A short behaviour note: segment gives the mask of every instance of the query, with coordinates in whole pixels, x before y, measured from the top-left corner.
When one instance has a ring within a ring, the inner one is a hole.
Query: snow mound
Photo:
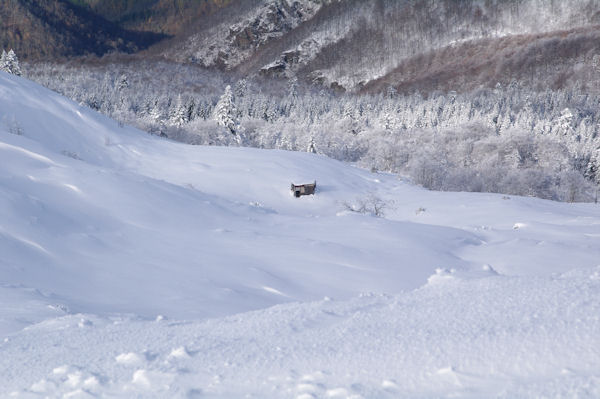
[[[260,397],[460,397],[599,396],[598,353],[599,308],[600,208],[594,204],[566,204],[519,197],[504,202],[501,195],[429,192],[401,181],[397,176],[372,173],[313,154],[250,149],[188,146],[157,138],[105,118],[35,84],[0,72],[0,303],[0,397],[239,397],[248,394]],[[290,182],[319,182],[316,195],[295,198],[289,194]],[[374,200],[387,205],[385,215],[346,206]],[[509,221],[520,220],[517,230]]]
[[[50,304],[60,303],[73,312],[104,314],[131,313],[154,319],[158,315],[180,318],[214,317],[265,307],[283,302],[313,300],[326,296],[346,298],[361,292],[394,292],[421,286],[441,261],[456,268],[468,268],[469,263],[453,255],[467,242],[478,240],[470,232],[449,227],[420,224],[353,213],[337,216],[345,198],[366,197],[388,185],[403,186],[393,177],[374,179],[368,172],[313,154],[234,148],[194,147],[170,142],[118,124],[23,79],[0,74],[0,107],[4,124],[0,124],[0,156],[4,161],[0,170],[0,242],[0,282],[46,292]],[[318,195],[297,198],[289,195],[290,182],[319,181]],[[20,135],[11,134],[7,124],[18,124]],[[0,330],[9,331],[13,328],[0,324]],[[43,320],[42,316],[32,318],[32,322]]]
[[[0,346],[0,373],[3,379],[0,397],[14,392],[20,398],[32,393],[55,397],[79,393],[114,397],[184,397],[188,395],[215,397],[238,397],[247,395],[264,398],[297,397],[359,397],[363,398],[432,397],[532,397],[539,396],[596,397],[600,392],[599,352],[591,349],[600,346],[600,282],[586,278],[592,270],[580,274],[551,277],[494,277],[466,280],[455,280],[453,284],[429,286],[403,294],[359,296],[348,300],[285,304],[266,309],[213,320],[186,322],[158,322],[127,318],[115,319],[86,315],[94,324],[87,332],[77,328],[78,316],[68,316],[27,329]],[[135,365],[116,362],[113,353],[123,352],[120,357],[140,360]]]

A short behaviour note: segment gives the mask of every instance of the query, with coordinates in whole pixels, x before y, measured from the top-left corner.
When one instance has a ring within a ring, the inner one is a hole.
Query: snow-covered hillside
[[[496,44],[485,59],[505,50],[506,45],[496,40],[500,38],[558,32],[551,45],[565,38],[565,30],[596,25],[600,8],[598,1],[580,0],[561,1],[549,0],[472,0],[464,1],[444,0],[424,2],[401,0],[258,0],[241,5],[235,2],[215,23],[211,20],[192,25],[193,33],[181,37],[161,53],[168,59],[235,71],[244,76],[258,74],[291,78],[296,77],[334,88],[357,91],[372,81],[388,77],[394,87],[405,80],[389,74],[397,68],[416,58],[417,70],[425,68],[424,64],[437,64],[441,70],[457,68],[451,63],[445,64],[445,52],[461,44],[476,44],[485,38]],[[576,60],[552,46],[554,57],[566,64],[588,62],[580,57],[589,50],[583,47]],[[540,64],[543,45],[529,43],[528,51],[535,51]],[[482,69],[507,68],[503,63],[495,67],[482,63]],[[469,63],[478,63],[476,53],[468,57]],[[427,57],[437,54],[432,61],[424,61],[422,57]],[[497,80],[483,83],[483,87],[495,84]],[[425,90],[448,90],[436,86]]]
[[[300,0],[291,2],[287,0],[268,0],[256,2],[254,6],[249,8],[245,5],[244,13],[231,12],[232,18],[214,26],[207,30],[200,26],[200,33],[193,34],[186,38],[181,47],[171,48],[166,51],[169,56],[180,61],[186,62],[191,60],[205,66],[219,65],[229,69],[238,65],[252,55],[258,48],[275,39],[280,38],[303,22],[311,18],[321,7],[323,3],[319,0]]]
[[[500,195],[428,192],[390,175],[376,174],[313,154],[236,148],[203,147],[178,144],[120,125],[26,80],[0,73],[0,335],[0,397],[244,397],[460,397],[599,396],[600,388],[600,205],[569,204]],[[317,195],[299,198],[290,196],[289,184],[317,180]],[[383,217],[357,211],[361,203],[372,210],[374,204],[383,205]]]

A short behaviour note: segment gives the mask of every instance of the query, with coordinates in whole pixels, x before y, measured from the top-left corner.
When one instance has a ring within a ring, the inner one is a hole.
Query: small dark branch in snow
[[[358,213],[366,214],[370,214],[377,217],[385,217],[385,210],[389,208],[390,204],[382,199],[378,197],[371,193],[368,197],[356,200],[355,203],[343,202],[342,204],[345,210]]]

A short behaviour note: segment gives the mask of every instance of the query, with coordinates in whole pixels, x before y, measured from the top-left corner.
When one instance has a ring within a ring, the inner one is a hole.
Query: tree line
[[[430,189],[491,192],[530,196],[565,201],[593,201],[600,178],[599,96],[584,93],[576,88],[536,91],[522,87],[516,82],[491,89],[479,89],[464,93],[399,94],[392,88],[381,94],[352,95],[304,85],[295,80],[236,79],[223,73],[178,64],[149,62],[145,65],[78,66],[74,65],[39,64],[26,66],[28,77],[81,103],[118,120],[149,132],[191,144],[214,145],[238,145],[299,151],[314,151],[336,159],[355,163],[375,171],[391,171],[410,177],[414,182]]]

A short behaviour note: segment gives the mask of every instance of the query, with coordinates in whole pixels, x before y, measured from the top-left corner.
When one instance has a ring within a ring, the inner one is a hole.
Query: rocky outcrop
[[[317,0],[266,0],[246,15],[240,15],[237,20],[224,22],[207,30],[203,30],[188,37],[183,44],[167,51],[167,56],[182,61],[192,61],[208,67],[213,66],[223,66],[227,69],[232,69],[251,57],[261,48],[272,41],[280,38],[313,16],[324,2]]]

